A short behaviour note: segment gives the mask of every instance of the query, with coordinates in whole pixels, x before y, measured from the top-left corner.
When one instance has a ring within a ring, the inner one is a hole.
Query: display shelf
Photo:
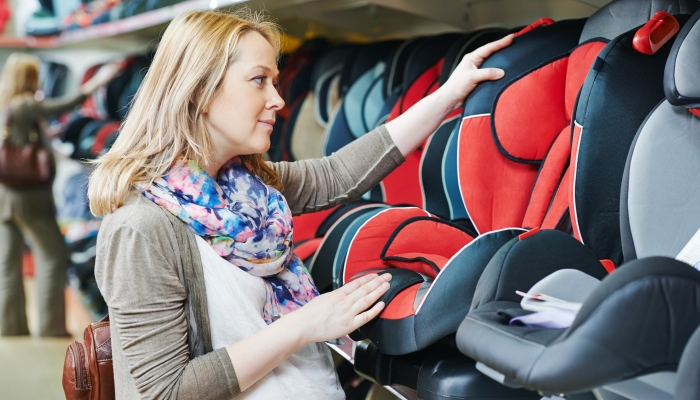
[[[181,13],[192,10],[218,9],[233,6],[237,4],[246,2],[248,0],[188,0],[174,5],[161,8],[119,20],[99,24],[81,29],[64,31],[60,35],[48,37],[7,37],[0,36],[0,48],[14,48],[47,49],[92,45],[100,45],[100,40],[118,40],[122,38],[130,40],[140,36],[146,41],[154,40],[162,28],[176,16]]]

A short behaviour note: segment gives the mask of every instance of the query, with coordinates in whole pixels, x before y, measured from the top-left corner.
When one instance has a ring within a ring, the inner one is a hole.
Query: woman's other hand
[[[93,77],[83,84],[80,88],[81,93],[87,95],[91,94],[100,87],[108,83],[122,71],[123,67],[123,63],[117,62],[112,62],[104,65],[97,71]]]
[[[359,278],[336,290],[319,296],[308,303],[304,307],[286,316],[298,318],[297,324],[302,330],[301,334],[303,343],[322,342],[339,338],[357,329],[379,315],[385,306],[383,302],[377,302],[382,295],[389,289],[390,274],[379,275],[371,274]]]
[[[479,69],[483,62],[492,54],[510,45],[515,35],[511,34],[499,40],[487,44],[464,56],[462,60],[454,70],[445,84],[438,89],[438,91],[448,105],[448,109],[455,110],[461,106],[465,99],[474,89],[480,83],[484,81],[497,80],[504,76],[504,71],[499,68],[489,68]]]

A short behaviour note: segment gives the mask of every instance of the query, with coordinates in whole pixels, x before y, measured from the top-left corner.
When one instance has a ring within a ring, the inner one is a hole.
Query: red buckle
[[[539,227],[537,227],[519,235],[519,241],[521,241],[541,231]]]
[[[698,117],[700,117],[700,108],[693,108],[689,109],[690,112]]]
[[[516,37],[520,36],[537,28],[543,26],[551,25],[555,23],[554,19],[543,17],[537,21],[527,26],[515,34]]]
[[[636,33],[633,39],[633,48],[643,54],[652,55],[655,53],[675,35],[680,29],[680,25],[674,16],[665,12],[659,11],[642,27]]]
[[[615,271],[616,267],[613,261],[612,261],[608,259],[602,259],[604,260],[599,260],[602,265],[609,274],[610,274]]]

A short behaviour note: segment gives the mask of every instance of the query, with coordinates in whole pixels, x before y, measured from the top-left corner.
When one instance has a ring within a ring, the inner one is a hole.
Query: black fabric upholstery
[[[576,214],[582,241],[596,252],[599,259],[610,259],[617,265],[621,265],[623,258],[620,231],[620,189],[626,161],[626,157],[638,129],[649,113],[664,98],[663,80],[665,64],[674,42],[670,41],[651,56],[640,53],[631,46],[637,29],[633,30],[611,41],[599,55],[595,68],[591,69],[583,86],[574,117],[576,122],[583,127],[575,170],[575,194]],[[688,15],[677,15],[677,19],[682,26],[688,19]]]
[[[515,38],[512,45],[492,55],[482,64],[482,68],[488,68],[492,67],[501,68],[506,71],[506,79],[483,82],[474,89],[466,99],[463,111],[463,116],[490,114],[493,104],[493,100],[503,87],[515,78],[541,64],[543,60],[548,60],[558,57],[562,54],[567,53],[578,44],[579,38],[586,19],[560,21],[555,24],[538,28],[524,35]],[[537,57],[533,57],[533,51],[537,52]]]
[[[360,76],[373,67],[379,62],[385,60],[387,53],[400,46],[401,41],[394,40],[368,44],[360,47],[355,55],[347,60],[352,60],[342,72],[340,84],[340,96],[344,95],[348,91],[350,87]]]
[[[442,171],[442,161],[444,153],[452,131],[459,121],[459,115],[451,120],[443,122],[436,131],[430,138],[424,153],[420,172],[423,192],[425,200],[425,204],[424,208],[429,212],[442,218],[449,219],[450,215],[450,209],[445,190],[443,186]]]
[[[700,398],[700,328],[697,328],[686,345],[681,358],[678,369],[677,381],[675,389],[675,400],[696,400]]]
[[[416,37],[405,41],[391,51],[386,61],[387,63],[383,78],[383,89],[386,97],[390,96],[396,92],[401,90],[404,79],[404,73],[406,64],[412,52],[422,41],[427,39],[423,37]],[[395,101],[390,104],[396,103]]]
[[[475,31],[461,37],[454,42],[445,54],[445,61],[439,79],[440,87],[446,82],[452,72],[461,61],[465,55],[478,48],[484,45],[499,39],[506,35],[508,32],[502,29],[486,29]]]
[[[678,53],[684,40],[692,30],[700,29],[700,26],[696,26],[700,17],[700,10],[693,15],[685,26],[679,32],[671,50],[665,70],[664,79],[664,87],[666,98],[672,105],[681,106],[686,106],[695,108],[700,107],[700,98],[688,95],[683,93],[679,93],[676,83],[676,79],[683,79],[696,80],[698,75],[690,76],[677,77],[675,73],[679,73],[677,66]]]
[[[392,275],[392,278],[390,282],[390,288],[377,300],[385,303],[383,304],[388,304],[392,299],[402,291],[413,285],[421,283],[425,281],[425,277],[420,274],[411,270],[394,268],[389,268],[377,273],[383,275],[388,273]]]
[[[505,326],[496,312],[509,307],[507,302],[496,302],[482,306],[470,312],[457,334],[457,345],[463,353],[480,361],[526,387],[552,393],[575,393],[598,387],[606,383],[628,379],[654,372],[675,370],[686,342],[700,322],[700,272],[681,262],[669,258],[654,257],[635,261],[619,269],[603,281],[587,299],[572,326],[566,330],[555,330]]]
[[[596,278],[601,279],[608,274],[593,252],[569,235],[555,230],[544,230],[523,240],[513,239],[500,249],[489,262],[479,280],[471,307],[472,311],[486,304],[496,301],[507,301],[519,303],[521,299],[514,291],[527,291],[539,281],[554,272],[564,268],[579,270]]]
[[[483,374],[476,369],[476,362],[460,354],[454,348],[449,348],[448,351],[439,351],[431,352],[422,364],[419,372],[417,388],[418,398],[424,400],[455,400],[459,399],[518,400],[540,399],[541,397],[537,392],[520,389],[513,389],[502,385]]]

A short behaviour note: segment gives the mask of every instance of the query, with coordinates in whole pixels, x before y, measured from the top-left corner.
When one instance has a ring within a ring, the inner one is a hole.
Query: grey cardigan
[[[202,267],[193,231],[171,214],[136,193],[125,205],[105,217],[98,237],[95,273],[99,287],[109,307],[111,326],[114,374],[117,399],[228,399],[241,392],[235,372],[225,348],[212,352]],[[279,175],[284,185],[284,194],[294,214],[317,211],[357,199],[403,162],[403,158],[383,125],[330,156],[321,159],[269,164]]]

